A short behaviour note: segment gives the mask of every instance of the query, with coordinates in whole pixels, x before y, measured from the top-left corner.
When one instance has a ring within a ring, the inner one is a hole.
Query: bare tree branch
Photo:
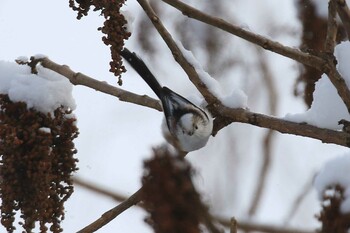
[[[234,217],[230,220],[212,216],[208,216],[208,218],[212,219],[227,227],[231,229],[237,229],[253,231],[255,230],[260,232],[273,233],[316,233],[311,231],[298,229],[291,229],[280,226],[275,226],[263,224],[259,224],[251,222],[237,221]],[[140,204],[141,198],[142,187],[140,189],[128,198],[123,202],[117,206],[103,214],[100,218],[93,223],[81,230],[76,233],[91,233],[101,228],[120,214],[129,208],[135,205],[139,207],[144,208],[141,202]],[[105,195],[112,198],[116,197],[121,197],[122,195],[110,192],[111,191],[89,185],[87,182],[79,180],[77,184],[82,184],[82,187],[86,188],[90,190],[99,194]]]
[[[208,104],[220,102],[219,101],[216,96],[215,96],[209,91],[207,86],[203,83],[195,69],[189,61],[187,61],[170,34],[164,26],[152,8],[147,0],[137,0],[153,24],[156,29],[168,46],[172,53],[174,58],[183,69],[186,73],[191,81],[196,87],[206,100]]]
[[[141,188],[137,191],[127,199],[115,207],[106,212],[98,219],[92,223],[85,227],[76,233],[92,233],[96,231],[104,226],[114,219],[120,214],[131,207],[138,204],[141,200],[142,192],[142,188]]]
[[[141,203],[142,199],[142,186],[138,191],[128,198],[122,196],[122,195],[114,193],[102,188],[97,187],[79,179],[74,179],[74,183],[88,189],[92,191],[112,198],[122,203],[113,208],[105,213],[98,219],[81,230],[77,233],[89,233],[94,232],[104,226],[117,217],[117,216],[131,207],[137,205],[140,207],[145,208],[145,206]],[[202,214],[203,222],[208,229],[212,233],[221,233],[214,224],[215,218],[209,214],[208,210],[202,206]]]
[[[325,49],[326,53],[331,54],[335,53],[334,52],[334,48],[336,44],[337,27],[336,16],[336,3],[334,0],[330,0],[328,4],[328,14],[327,29],[327,33],[325,43]]]
[[[337,90],[338,95],[340,96],[346,107],[349,113],[350,113],[350,91],[344,79],[341,75],[336,68],[336,62],[335,58],[333,54],[329,55],[327,55],[326,58],[328,61],[327,69],[325,72],[330,80]]]
[[[86,189],[87,189],[93,192],[109,197],[118,202],[122,202],[126,200],[127,198],[127,196],[122,195],[103,188],[102,187],[98,187],[97,184],[93,184],[90,182],[85,181],[79,178],[76,178],[76,176],[73,180],[74,184]]]
[[[350,40],[350,11],[348,6],[345,0],[336,0],[337,6],[337,11],[342,21],[346,31],[347,32],[348,40]]]
[[[316,56],[309,54],[301,52],[300,50],[285,46],[277,42],[271,40],[260,35],[254,33],[250,31],[234,25],[220,18],[208,15],[178,0],[161,0],[164,2],[172,6],[182,12],[184,15],[220,29],[260,46],[265,49],[274,52],[302,63],[316,68],[322,70],[325,64],[324,60]]]
[[[293,228],[290,228],[282,226],[277,226],[262,224],[255,223],[251,222],[247,222],[242,220],[236,220],[237,222],[237,229],[239,229],[245,231],[254,231],[258,232],[275,233],[316,233],[316,231],[310,230],[305,230]],[[225,226],[231,227],[232,225],[232,218],[231,220],[223,219],[218,218],[218,221]]]
[[[162,111],[161,105],[159,101],[149,97],[145,95],[138,95],[134,93],[115,87],[104,82],[99,81],[79,72],[77,73],[71,70],[68,66],[64,65],[60,65],[54,62],[46,57],[41,61],[41,65],[46,68],[56,72],[64,76],[69,79],[72,84],[77,85],[81,85],[86,86],[101,92],[117,97],[121,101],[128,102],[140,105],[149,107],[157,110]]]

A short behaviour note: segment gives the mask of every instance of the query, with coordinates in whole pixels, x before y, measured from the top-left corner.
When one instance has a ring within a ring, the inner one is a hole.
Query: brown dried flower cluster
[[[77,170],[76,164],[77,160],[73,156],[76,152],[72,140],[77,137],[77,129],[74,118],[66,117],[69,113],[60,108],[56,109],[52,117],[50,113],[46,115],[33,109],[28,110],[26,104],[22,102],[13,102],[9,100],[8,95],[0,95],[0,198],[2,199],[1,208],[1,222],[8,232],[14,232],[15,214],[20,211],[23,222],[20,222],[26,232],[32,232],[36,222],[39,222],[40,232],[63,232],[59,224],[64,218],[64,203],[73,192],[73,188],[71,176],[73,172]]]
[[[112,62],[111,60],[110,65],[110,72],[115,73],[113,74],[119,78],[118,82],[120,86],[122,83],[121,74],[126,71],[125,67],[123,66],[122,59],[119,53],[122,49],[124,45],[124,40],[126,40],[130,37],[131,33],[127,31],[126,26],[127,22],[124,16],[120,13],[120,9],[126,1],[124,0],[69,0],[69,5],[73,10],[78,12],[77,20],[82,18],[82,17],[87,15],[91,7],[94,7],[93,11],[97,11],[101,10],[101,15],[103,15],[105,19],[104,25],[97,29],[106,35],[102,37],[103,42],[108,46],[110,46]]]
[[[346,214],[341,213],[340,208],[341,205],[344,200],[344,190],[341,186],[337,185],[328,189],[324,193],[323,200],[326,202],[322,206],[322,210],[318,218],[322,225],[321,233],[348,233],[350,229],[350,213]]]
[[[153,228],[155,233],[200,233],[199,225],[201,213],[203,209],[203,205],[200,201],[200,197],[195,189],[191,180],[191,176],[193,172],[189,164],[181,157],[172,155],[167,149],[154,149],[155,157],[149,160],[144,162],[145,174],[143,178],[143,199],[146,209],[150,215],[146,220]]]

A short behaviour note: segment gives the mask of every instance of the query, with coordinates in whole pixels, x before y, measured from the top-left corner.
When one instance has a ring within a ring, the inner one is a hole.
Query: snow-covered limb
[[[342,100],[339,96],[335,88],[330,81],[330,79],[324,74],[321,79],[317,81],[315,86],[315,90],[313,94],[313,102],[310,109],[303,113],[297,114],[289,114],[284,118],[287,120],[293,121],[301,123],[304,122],[318,127],[331,129],[335,130],[339,130],[343,127],[337,123],[343,119],[350,121],[350,116],[347,108]],[[350,69],[348,63],[350,56],[350,42],[344,42],[337,45],[334,52],[337,60],[338,61],[337,68],[344,78],[345,83],[346,81],[345,87],[350,84]]]
[[[37,74],[33,74],[30,67],[26,65],[20,65],[13,62],[8,62],[0,61],[0,94],[7,94],[12,102],[25,102],[28,108],[33,108],[44,113],[53,113],[57,108],[62,107],[66,109],[74,110],[76,106],[72,94],[72,86],[69,81],[57,73],[42,67],[36,67],[35,69]],[[21,62],[26,59],[22,58]]]
[[[117,97],[121,101],[128,102],[140,105],[145,106],[161,111],[161,107],[160,102],[156,100],[145,95],[138,95],[134,93],[110,85],[105,82],[99,81],[81,73],[72,71],[68,66],[64,65],[60,65],[54,62],[48,58],[41,59],[41,65],[46,68],[56,72],[68,78],[71,83],[75,85],[81,85],[89,87],[93,89]]]
[[[348,112],[350,112],[350,91],[347,87],[341,74],[337,70],[334,61],[333,56],[326,56],[320,57],[307,53],[301,51],[297,49],[286,46],[262,36],[232,24],[220,18],[208,15],[178,0],[162,0],[166,3],[181,11],[184,15],[220,29],[257,45],[265,49],[276,53],[292,59],[305,65],[309,66],[326,73],[333,84],[336,88],[339,95],[347,107]]]
[[[216,135],[217,132],[228,125],[234,122],[238,122],[250,124],[278,131],[282,133],[285,133],[308,137],[320,140],[325,143],[332,143],[348,147],[349,145],[348,139],[350,135],[345,132],[326,129],[302,123],[297,123],[278,118],[256,113],[243,109],[234,109],[221,105],[217,105],[210,108],[211,111],[216,113],[218,117],[214,122],[214,126],[213,135]],[[66,77],[75,85],[83,85],[102,92],[108,94],[115,96],[122,101],[128,102],[152,108],[161,111],[161,107],[159,101],[144,95],[138,95],[110,85],[92,78],[81,73],[77,73],[73,71],[67,66],[63,65],[59,65],[47,58],[44,58],[41,63],[44,67],[52,70]]]
[[[321,128],[304,123],[297,123],[274,117],[252,112],[248,110],[242,109],[234,109],[223,106],[218,106],[212,111],[218,111],[216,115],[218,116],[214,122],[214,126],[213,133],[214,135],[221,129],[233,122],[237,122],[246,123],[260,127],[265,128],[272,129],[277,131],[281,133],[292,134],[316,139],[320,140],[324,143],[331,143],[348,147],[350,146],[349,140],[350,134],[345,132]]]
[[[182,54],[185,58],[194,68],[200,79],[205,85],[212,94],[223,104],[228,107],[235,108],[247,108],[247,102],[248,98],[245,93],[241,90],[237,88],[233,87],[231,88],[230,93],[225,93],[219,82],[208,74],[203,68],[196,58],[194,56],[191,51],[186,50],[180,42],[178,42],[177,45],[180,50]]]

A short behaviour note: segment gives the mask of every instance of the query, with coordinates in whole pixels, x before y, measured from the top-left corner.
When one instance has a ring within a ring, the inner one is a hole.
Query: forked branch
[[[333,55],[327,54],[323,57],[319,57],[311,54],[305,53],[299,50],[281,44],[232,24],[220,18],[208,15],[178,0],[162,0],[177,9],[187,16],[222,30],[246,40],[264,48],[265,49],[292,59],[305,65],[310,66],[327,74],[330,80],[337,90],[338,93],[350,113],[350,91],[345,82],[345,81],[336,68],[336,63]]]

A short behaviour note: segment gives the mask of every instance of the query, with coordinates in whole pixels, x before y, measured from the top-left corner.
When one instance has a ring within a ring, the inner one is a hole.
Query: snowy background
[[[160,128],[163,114],[154,110],[118,101],[115,97],[109,96],[81,86],[74,86],[73,91],[77,107],[75,113],[77,117],[80,134],[75,142],[78,150],[79,169],[76,176],[113,191],[127,195],[133,194],[140,186],[143,160],[151,155],[151,147],[163,141]],[[40,53],[48,56],[57,63],[69,65],[74,71],[83,73],[116,86],[117,79],[108,71],[110,55],[109,50],[101,41],[101,34],[96,29],[103,24],[103,19],[96,12],[78,21],[75,13],[68,6],[68,1],[49,1],[40,0],[26,1],[0,0],[0,60],[13,61],[20,56],[30,56]],[[234,123],[220,132],[215,138],[211,138],[207,147],[197,152],[190,153],[188,157],[197,171],[196,182],[210,205],[213,213],[225,217],[236,216],[238,220],[247,218],[247,210],[252,199],[262,158],[261,140],[266,130],[238,123]],[[319,141],[290,135],[282,135],[277,132],[272,153],[272,162],[261,206],[253,220],[256,222],[283,225],[294,199],[325,162],[348,151],[345,147],[323,144]],[[233,1],[226,10],[231,12],[240,25],[244,25],[254,32],[262,34],[289,46],[298,47],[300,26],[297,19],[293,0],[280,1],[276,0],[263,1],[249,0],[247,1]],[[66,218],[63,223],[64,232],[75,232],[95,220],[103,213],[116,205],[114,201],[76,186],[75,192],[66,204]],[[293,96],[293,88],[298,72],[298,67],[293,61],[272,53],[265,54],[278,90],[278,108],[277,115],[283,117],[288,113],[293,114],[304,112],[306,108],[302,100]],[[194,88],[174,61],[158,34],[154,33],[154,42],[164,51],[157,57],[142,56],[142,51],[134,36],[127,42],[127,46],[141,55],[161,82],[185,96],[193,93]],[[144,211],[134,206],[97,232],[153,232],[144,222]],[[248,94],[248,107],[253,111],[267,113],[267,94],[259,74],[250,72],[249,81],[241,82],[239,87]],[[320,209],[318,196],[314,190],[306,197],[296,215],[285,224],[298,228],[313,229],[319,225],[314,216]],[[123,76],[124,82],[122,88],[140,94],[155,96],[142,80],[131,70]],[[241,57],[254,70],[255,63],[250,57],[253,49],[251,45],[239,39],[231,37],[234,41],[234,45],[228,41],[224,46],[239,48],[240,53],[228,55]],[[245,80],[245,71],[235,69],[228,73],[228,77],[221,77],[224,86],[230,90],[231,79]],[[136,22],[143,13],[135,1],[129,0],[124,8],[133,13]],[[275,35],[270,28],[272,21],[276,27],[290,29],[296,33]],[[166,24],[171,32],[173,26]],[[5,230],[0,225],[0,233]],[[198,47],[197,56],[201,53]]]

